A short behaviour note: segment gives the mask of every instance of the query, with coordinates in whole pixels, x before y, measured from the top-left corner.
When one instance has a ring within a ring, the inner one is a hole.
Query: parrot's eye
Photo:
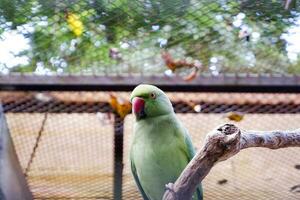
[[[155,99],[156,98],[156,94],[153,92],[151,93],[150,94],[150,98]]]

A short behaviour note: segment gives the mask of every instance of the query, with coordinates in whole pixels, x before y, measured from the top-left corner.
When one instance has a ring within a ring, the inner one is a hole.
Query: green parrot
[[[131,95],[132,109],[136,119],[134,126],[134,138],[131,146],[130,155],[131,168],[133,176],[140,192],[144,200],[161,200],[165,192],[166,184],[175,182],[185,167],[193,157],[195,153],[190,137],[187,131],[175,115],[171,102],[165,93],[158,88],[152,85],[141,84],[134,89]],[[193,197],[193,200],[203,200],[203,195],[201,183],[200,182]]]

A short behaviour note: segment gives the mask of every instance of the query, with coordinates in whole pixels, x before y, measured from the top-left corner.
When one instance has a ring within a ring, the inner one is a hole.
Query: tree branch
[[[206,138],[205,145],[190,162],[175,183],[170,183],[166,185],[167,190],[166,191],[163,198],[165,200],[190,200],[195,191],[197,186],[206,176],[210,171],[214,164],[220,161],[224,161],[233,156],[243,149],[253,147],[261,147],[273,149],[276,149],[288,147],[300,147],[300,130],[290,131],[241,131],[239,128],[232,124],[225,124],[209,133]]]

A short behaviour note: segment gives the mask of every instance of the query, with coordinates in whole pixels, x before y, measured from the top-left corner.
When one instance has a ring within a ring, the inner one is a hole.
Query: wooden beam
[[[218,76],[202,75],[189,82],[184,81],[181,77],[177,76],[170,77],[157,75],[153,76],[142,76],[138,75],[124,76],[120,76],[66,75],[45,76],[21,74],[13,74],[9,75],[0,75],[0,90],[15,90],[38,91],[110,91],[130,91],[137,85],[141,83],[147,83],[156,85],[165,91],[183,91],[218,92],[280,92],[287,93],[300,92],[300,76],[274,75],[262,75],[240,74],[226,74]]]
[[[33,197],[30,191],[23,173],[11,138],[9,132],[6,121],[1,104],[0,107],[0,178],[1,176],[0,183],[0,200],[33,200]]]

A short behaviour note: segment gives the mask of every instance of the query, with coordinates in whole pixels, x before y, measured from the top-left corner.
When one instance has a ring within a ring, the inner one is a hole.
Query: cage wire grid
[[[197,73],[209,75],[212,79],[226,73],[241,74],[299,74],[299,52],[295,46],[295,34],[299,25],[299,4],[294,1],[255,1],[245,0],[241,1],[175,0],[123,0],[111,1],[93,0],[89,1],[71,0],[40,1],[36,0],[0,1],[0,50],[2,57],[0,61],[0,79],[8,74],[19,75],[25,73],[37,75],[98,75],[102,76],[157,75],[184,81],[193,71],[186,66],[202,65]],[[116,114],[110,105],[110,92],[4,92],[0,91],[0,96],[21,165],[35,199],[121,199],[140,199],[129,170],[128,159],[128,152],[131,139],[133,117],[129,113],[124,120]],[[299,128],[300,94],[260,93],[199,93],[190,91],[186,93],[168,93],[178,115],[190,132],[197,148],[201,147],[205,134],[217,125],[228,121],[224,114],[233,111],[245,113],[244,119],[236,124],[241,128],[262,130]],[[290,148],[276,151],[257,149],[243,151],[233,158],[215,166],[203,183],[206,199],[300,199],[299,184],[299,150]],[[128,99],[129,92],[114,92],[117,97]],[[173,71],[174,64],[179,68]]]
[[[132,139],[133,116],[130,114],[125,117],[124,121],[114,113],[109,104],[110,93],[106,92],[0,92],[10,131],[22,168],[35,199],[120,199],[122,194],[122,199],[141,199],[130,172],[128,155],[130,143]],[[235,123],[243,129],[268,130],[279,129],[283,130],[299,128],[300,118],[299,111],[300,107],[299,94],[283,94],[273,93],[269,94],[253,93],[175,93],[169,92],[168,95],[172,101],[175,111],[189,131],[196,148],[200,148],[207,133],[218,125],[229,121],[225,113],[232,111],[244,112],[243,120]],[[289,148],[276,151],[256,148],[243,151],[231,159],[217,164],[203,182],[205,199],[299,199],[300,162],[299,157],[300,151],[296,148]],[[128,99],[130,94],[126,92],[113,92],[118,97]],[[41,137],[37,139],[40,132]],[[118,133],[120,137],[116,137]]]
[[[166,66],[170,67],[162,55],[167,52],[174,61],[183,61],[189,63],[202,63],[201,72],[216,75],[224,73],[256,73],[299,74],[299,52],[296,47],[295,35],[299,24],[299,4],[294,1],[255,1],[245,0],[241,1],[175,0],[159,0],[155,1],[141,0],[126,0],[110,1],[94,0],[88,1],[76,0],[72,1],[64,0],[49,1],[28,0],[24,1],[0,1],[0,41],[3,47],[3,58],[0,62],[0,74],[14,73],[55,74],[150,74],[160,74],[164,73],[169,76],[174,75]],[[179,74],[183,76],[189,74],[189,70],[178,70]],[[13,41],[18,41],[17,49]]]

